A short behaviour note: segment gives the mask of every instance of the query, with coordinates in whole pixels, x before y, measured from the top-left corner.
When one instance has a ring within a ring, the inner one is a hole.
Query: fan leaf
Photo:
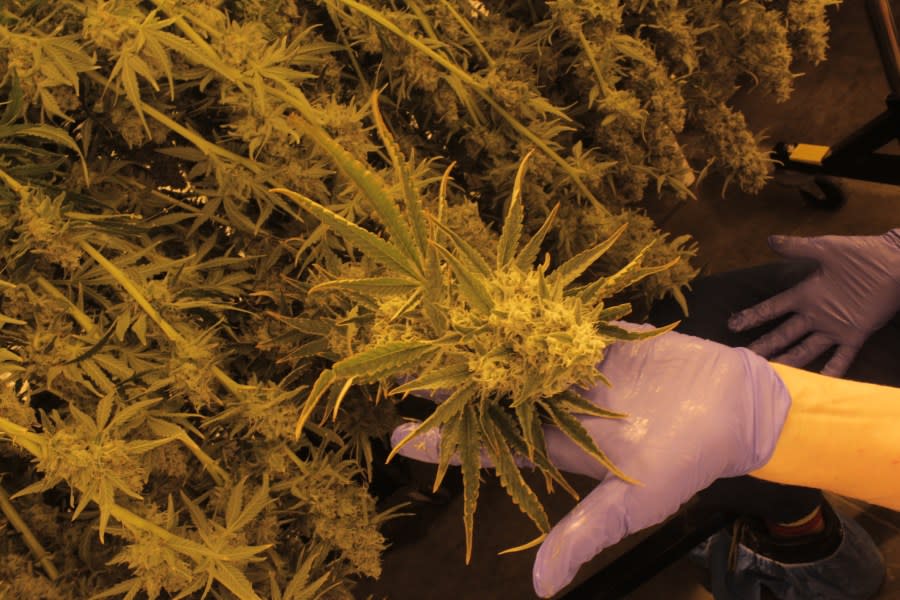
[[[536,259],[540,251],[541,246],[555,219],[560,207],[560,203],[556,203],[539,229],[526,243],[521,250],[515,260],[516,264],[520,269],[527,270],[533,268]]]
[[[463,425],[463,417],[464,411],[453,416],[441,429],[441,440],[440,453],[432,492],[436,494],[455,455],[457,447],[460,443]]]
[[[587,431],[578,419],[562,408],[552,402],[540,402],[541,406],[547,411],[556,426],[579,447],[594,458],[611,473],[624,481],[631,483],[638,483],[637,481],[627,476],[613,464],[606,454],[599,449]]]
[[[337,378],[334,370],[329,369],[321,372],[314,384],[304,404],[303,408],[295,426],[294,435],[295,440],[300,438],[301,433],[304,426],[309,417],[321,398],[334,382]]]
[[[372,204],[391,239],[401,248],[404,254],[415,266],[416,277],[422,270],[422,255],[413,240],[411,232],[396,203],[387,192],[388,187],[382,179],[366,165],[355,158],[321,128],[296,117],[293,122],[331,156],[337,166],[365,195]]]
[[[474,522],[474,516],[477,506],[480,484],[481,454],[481,438],[475,410],[472,406],[466,405],[463,410],[461,431],[459,444],[461,468],[463,479],[464,510],[463,515],[466,543],[466,565],[470,562],[472,553]]]
[[[383,118],[379,106],[379,94],[377,90],[371,94],[371,102],[373,118],[380,137],[387,151],[395,173],[399,177],[403,193],[406,210],[412,224],[412,232],[420,255],[423,256],[427,249],[427,237],[425,220],[418,194],[413,183],[412,175],[407,167],[406,161],[400,149]]]
[[[673,330],[681,323],[677,321],[662,327],[638,331],[633,331],[626,329],[607,323],[601,323],[597,325],[598,332],[620,340],[631,341],[641,340],[660,335]]]
[[[619,419],[628,418],[627,414],[612,411],[598,407],[578,393],[571,390],[568,390],[556,396],[554,400],[559,406],[570,413],[604,418]]]
[[[482,276],[468,268],[457,258],[444,248],[434,245],[448,263],[457,279],[460,292],[475,310],[485,315],[490,313],[494,305],[493,301],[487,289],[486,281]]]
[[[639,269],[646,255],[657,240],[653,240],[639,251],[638,254],[621,269],[615,273],[605,278],[600,278],[595,282],[587,286],[580,292],[582,300],[586,303],[590,303],[592,299],[608,297],[617,291],[624,289],[629,284],[631,275]]]
[[[398,386],[390,391],[391,396],[392,395],[423,390],[452,389],[468,380],[470,376],[470,371],[467,362],[459,362],[437,369],[431,370],[415,379]]]
[[[451,240],[458,251],[460,256],[460,260],[470,269],[477,272],[484,277],[489,277],[492,271],[482,254],[457,233],[439,221],[433,221],[440,232],[445,233]]]
[[[391,277],[375,277],[373,278],[347,279],[340,279],[324,282],[316,285],[309,289],[309,294],[327,291],[341,291],[354,292],[374,296],[405,294],[415,292],[422,285],[418,282],[410,279]]]
[[[273,188],[271,192],[284,194],[331,228],[342,237],[374,260],[387,267],[401,272],[418,281],[421,277],[413,261],[399,248],[323,206],[301,194],[284,188]]]
[[[538,497],[523,479],[506,439],[493,416],[489,413],[484,415],[481,422],[484,436],[491,449],[496,473],[502,485],[520,510],[532,520],[541,532],[549,532],[550,528],[549,520]]]
[[[334,374],[340,378],[347,378],[351,377],[371,380],[402,371],[407,368],[415,366],[428,354],[437,349],[434,343],[417,341],[396,341],[382,344],[337,362],[333,366]]]
[[[467,383],[454,391],[447,400],[437,406],[434,412],[394,446],[388,456],[386,462],[390,461],[398,451],[421,432],[440,426],[465,409],[469,401],[475,396],[475,384]],[[461,447],[466,448],[465,440],[461,440]]]

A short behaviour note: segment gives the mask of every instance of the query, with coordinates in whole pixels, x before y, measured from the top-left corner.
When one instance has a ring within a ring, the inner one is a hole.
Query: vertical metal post
[[[866,6],[875,36],[886,78],[893,94],[900,95],[900,42],[898,42],[898,33],[889,0],[867,0]]]

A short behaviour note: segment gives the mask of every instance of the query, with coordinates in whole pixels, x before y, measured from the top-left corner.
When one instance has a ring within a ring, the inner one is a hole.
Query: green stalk
[[[86,241],[80,241],[79,243],[83,250],[90,256],[114,278],[162,330],[167,337],[175,344],[188,344],[183,336],[169,323],[165,320],[121,269],[106,258]],[[213,371],[220,383],[232,392],[236,394],[245,389],[252,389],[252,386],[242,386],[229,377],[217,367],[213,367]]]
[[[360,3],[355,0],[332,0],[340,2],[360,12],[381,26],[390,31],[433,60],[470,87],[489,104],[511,126],[560,166],[563,171],[570,177],[579,189],[595,206],[602,207],[601,203],[595,197],[572,166],[549,146],[543,139],[534,133],[507,111],[503,109],[488,91],[467,72],[445,57],[436,52],[421,41],[405,32],[378,11]]]
[[[327,7],[329,17],[333,24],[340,40],[344,47],[348,57],[360,83],[365,91],[369,93],[371,87],[366,79],[362,68],[358,61],[344,29],[334,14],[330,7]]]
[[[458,23],[467,33],[472,41],[482,54],[488,65],[492,67],[495,62],[481,42],[477,33],[467,19],[463,16],[459,14],[447,0],[440,0],[444,6],[451,14]]]
[[[124,272],[105,257],[86,241],[82,240],[78,243],[84,251],[90,256],[114,278],[162,330],[171,341],[180,344],[188,343],[175,328],[168,323],[150,303]]]
[[[177,344],[187,344],[186,340],[171,324],[167,322],[145,297],[135,284],[130,280],[126,274],[113,263],[107,259],[87,242],[82,240],[79,244],[81,248],[114,278],[160,328],[169,340]],[[238,396],[242,390],[252,389],[252,386],[243,386],[237,383],[218,367],[213,367],[212,371],[219,382],[231,392]]]
[[[169,3],[162,0],[150,0],[162,13],[167,15],[172,18],[177,26],[189,40],[193,42],[204,54],[211,58],[218,58],[217,54],[209,45],[203,37],[199,34],[187,23],[182,15],[173,15],[171,11],[167,10]],[[237,69],[229,67],[227,64],[223,63],[219,65],[207,65],[232,82],[240,87],[243,83],[243,74]]]
[[[25,192],[25,186],[9,175],[2,169],[0,169],[0,177],[6,185],[20,196]]]
[[[591,51],[589,44],[582,31],[579,29],[578,34],[579,40],[583,53],[587,56],[595,75],[598,84],[604,96],[609,95],[609,87],[602,75],[599,65],[596,61],[596,58]]]
[[[42,447],[40,434],[35,433],[7,419],[0,417],[0,433],[4,433],[11,438],[14,443],[22,447],[35,456],[42,457],[44,454]]]
[[[71,301],[46,279],[42,276],[38,276],[35,281],[41,289],[54,298],[63,302],[68,306],[68,311],[78,324],[89,334],[96,327],[91,318],[77,307]]]
[[[51,580],[55,580],[59,577],[59,573],[50,559],[49,554],[43,547],[13,505],[6,490],[0,484],[0,509],[10,523],[21,535],[23,540],[29,549],[42,566],[47,575]]]
[[[440,41],[428,17],[419,5],[415,0],[408,0],[407,4],[414,14],[427,35],[432,39],[436,41]]]
[[[200,135],[169,117],[146,103],[142,102],[134,108],[143,112],[188,140],[208,156],[217,156],[237,163],[257,173],[261,171],[260,166],[251,160],[229,151],[207,140]],[[95,72],[86,72],[87,76],[98,84],[106,86],[110,84],[109,80]]]

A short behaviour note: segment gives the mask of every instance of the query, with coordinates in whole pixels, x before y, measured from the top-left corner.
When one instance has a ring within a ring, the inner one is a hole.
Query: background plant
[[[763,183],[767,160],[728,101],[737,82],[753,79],[779,99],[789,94],[793,53],[819,60],[824,50],[824,2],[511,3],[242,0],[98,0],[50,2],[9,1],[0,8],[0,86],[6,99],[0,119],[0,208],[4,254],[0,257],[0,429],[6,474],[0,501],[9,531],[2,581],[4,593],[46,598],[199,596],[296,598],[349,597],[353,575],[377,576],[384,543],[368,482],[374,451],[397,422],[392,376],[405,366],[324,380],[379,344],[411,344],[470,327],[467,340],[449,341],[431,356],[453,356],[489,406],[511,408],[518,422],[491,408],[496,429],[481,431],[498,452],[520,451],[541,458],[528,424],[560,415],[536,405],[574,382],[589,380],[604,345],[622,333],[599,326],[628,310],[623,301],[675,293],[692,277],[690,239],[667,239],[639,209],[645,193],[685,194],[686,155],[700,167],[710,160],[748,190]],[[523,365],[483,351],[499,337],[523,343],[510,356],[578,357],[545,380],[498,388],[498,369]],[[511,328],[515,317],[495,305],[525,303],[558,306],[566,321],[549,320],[533,341]],[[393,248],[394,265],[334,227],[355,222]],[[695,158],[685,128],[698,132],[715,154]],[[470,408],[449,416],[449,426],[472,434]],[[346,281],[398,277],[405,283],[354,288]],[[426,263],[436,284],[401,301],[398,293],[420,289]],[[532,403],[534,421],[514,413],[511,397]],[[518,499],[529,498],[511,467],[504,474]],[[475,498],[469,485],[466,518],[470,528]],[[494,312],[478,311],[485,287]],[[577,398],[557,398],[556,406],[579,407]],[[527,176],[515,176],[531,151]]]

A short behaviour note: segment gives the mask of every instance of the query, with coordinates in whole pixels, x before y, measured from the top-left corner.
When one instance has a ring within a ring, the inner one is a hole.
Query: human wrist
[[[824,489],[895,509],[900,509],[900,394],[898,388],[838,379],[776,363],[769,363],[785,385],[792,398],[792,405],[773,453],[767,463],[749,474],[759,478],[783,484]]]

